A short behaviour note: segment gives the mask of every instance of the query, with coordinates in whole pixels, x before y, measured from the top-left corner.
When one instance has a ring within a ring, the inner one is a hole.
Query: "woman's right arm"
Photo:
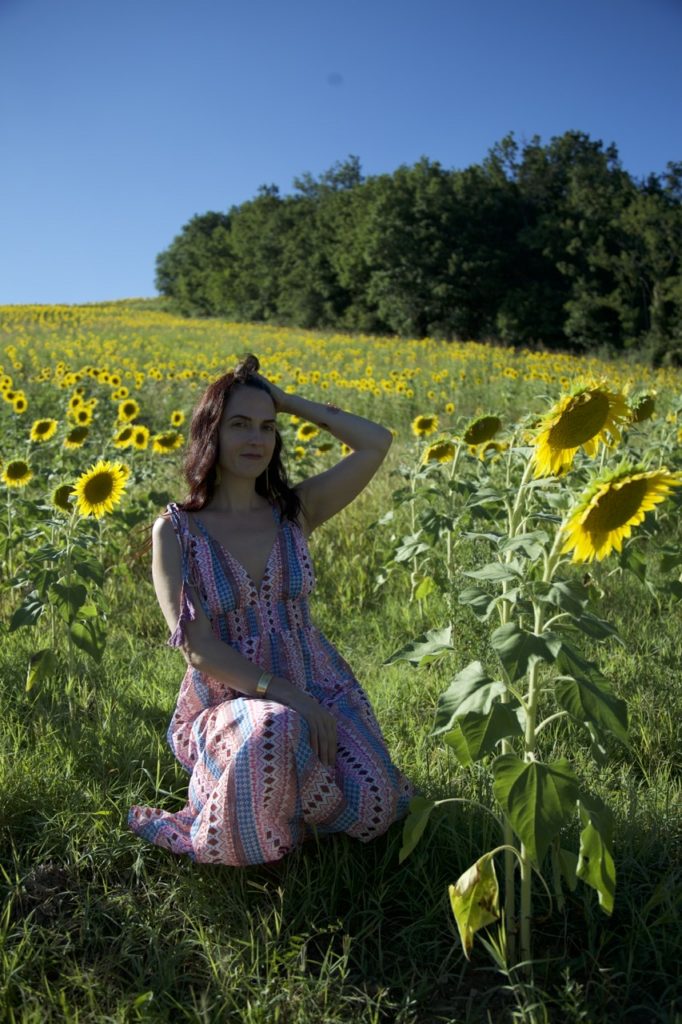
[[[215,679],[248,696],[256,697],[256,686],[263,670],[230,646],[215,636],[199,600],[197,596],[193,600],[196,617],[184,624],[185,640],[181,648],[188,664]],[[181,613],[182,573],[182,556],[172,523],[164,517],[159,517],[154,524],[152,532],[152,577],[159,604],[171,631],[175,629]],[[336,720],[324,707],[285,678],[273,674],[267,690],[266,698],[290,707],[304,716],[310,728],[312,748],[323,763],[333,765],[336,752]]]

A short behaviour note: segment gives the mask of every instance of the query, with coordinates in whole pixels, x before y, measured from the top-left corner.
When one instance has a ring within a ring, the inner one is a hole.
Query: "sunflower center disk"
[[[555,449],[572,449],[578,447],[591,439],[603,429],[609,416],[609,398],[601,392],[593,392],[582,396],[566,408],[557,423],[553,425],[548,434],[548,444]]]
[[[615,487],[611,488],[601,497],[585,519],[584,526],[585,530],[592,534],[604,533],[619,529],[626,525],[634,515],[639,512],[643,501],[648,491],[648,483],[646,479],[630,481],[619,488]]]
[[[83,489],[83,494],[88,503],[92,505],[96,505],[106,501],[111,497],[114,489],[114,479],[109,473],[101,473],[87,481]]]

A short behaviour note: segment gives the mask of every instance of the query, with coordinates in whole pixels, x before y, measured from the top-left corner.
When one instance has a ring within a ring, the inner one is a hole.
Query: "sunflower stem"
[[[10,489],[8,486],[7,493],[7,539],[6,552],[7,574],[8,578],[11,578],[13,566],[12,565],[12,545],[11,541],[12,521],[11,496]]]
[[[532,868],[530,855],[524,843],[521,847],[521,872],[520,947],[521,960],[528,965],[531,959],[532,878]],[[528,696],[524,737],[524,761],[529,762],[535,759],[537,730],[537,717],[539,698],[538,676],[539,672],[539,661],[535,660],[528,671]],[[544,612],[540,603],[533,602],[534,612],[534,632],[537,637],[542,633]]]

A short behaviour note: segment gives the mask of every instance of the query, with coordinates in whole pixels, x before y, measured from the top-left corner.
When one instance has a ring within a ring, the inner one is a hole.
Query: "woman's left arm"
[[[303,503],[308,527],[310,532],[350,503],[367,485],[379,468],[390,448],[393,438],[392,432],[380,424],[334,406],[309,400],[299,395],[286,393],[265,380],[271,390],[277,411],[298,416],[319,426],[353,449],[351,453],[328,470],[299,482],[295,488]]]

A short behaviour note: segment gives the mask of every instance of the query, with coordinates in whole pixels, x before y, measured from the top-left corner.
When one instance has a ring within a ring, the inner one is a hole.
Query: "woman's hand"
[[[317,701],[313,698],[301,691],[296,691],[287,704],[304,717],[309,726],[311,747],[322,763],[330,767],[334,767],[337,745],[337,722],[333,715]]]
[[[274,402],[276,411],[278,413],[286,411],[287,400],[289,396],[283,390],[259,373],[254,371],[251,376],[262,382],[267,388]]]

